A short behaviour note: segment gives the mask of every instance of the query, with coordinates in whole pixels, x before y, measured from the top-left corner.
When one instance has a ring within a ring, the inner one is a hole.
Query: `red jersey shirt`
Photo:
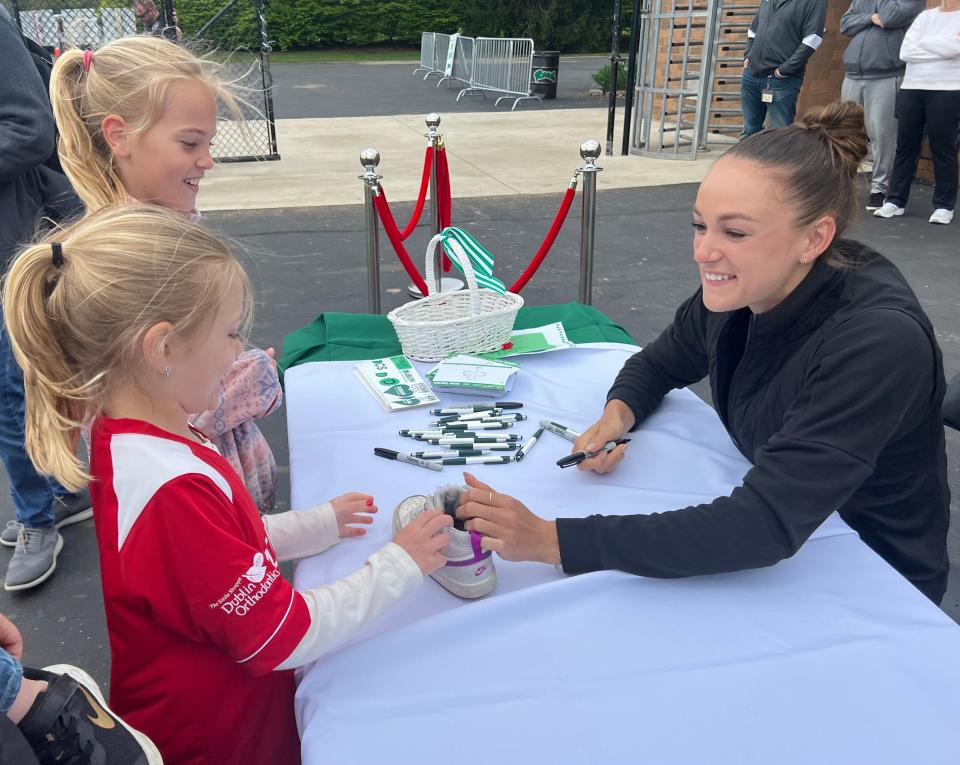
[[[129,723],[153,738],[168,765],[219,765],[300,763],[299,742],[294,716],[293,671],[271,671],[291,654],[306,632],[310,619],[305,601],[280,574],[275,553],[254,504],[240,477],[214,449],[167,432],[142,421],[100,417],[93,426],[90,452],[91,492],[100,556],[105,609],[112,654],[110,705]]]

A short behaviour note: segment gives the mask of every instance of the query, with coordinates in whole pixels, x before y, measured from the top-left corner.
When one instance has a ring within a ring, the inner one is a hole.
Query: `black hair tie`
[[[59,269],[63,266],[64,262],[62,247],[62,244],[58,242],[51,242],[52,260],[53,266]]]

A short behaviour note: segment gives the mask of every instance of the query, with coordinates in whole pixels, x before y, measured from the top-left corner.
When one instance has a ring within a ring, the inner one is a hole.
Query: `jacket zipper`
[[[728,391],[726,406],[729,434],[741,453],[746,456],[743,446],[736,434],[733,420],[734,414],[733,403],[735,399],[736,384],[746,361],[757,317],[756,315],[752,315],[749,322],[747,336],[739,362],[730,383]]]

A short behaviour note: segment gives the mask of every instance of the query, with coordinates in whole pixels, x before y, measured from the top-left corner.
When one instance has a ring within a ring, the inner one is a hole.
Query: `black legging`
[[[905,207],[916,168],[925,128],[928,138],[934,166],[935,186],[933,207],[954,210],[957,197],[958,169],[957,140],[960,125],[960,91],[901,89],[896,100],[897,142],[895,159],[886,200],[900,207]]]

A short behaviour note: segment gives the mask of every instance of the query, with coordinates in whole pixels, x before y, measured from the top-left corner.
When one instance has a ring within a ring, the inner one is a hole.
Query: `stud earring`
[[[165,366],[163,369],[163,374],[168,377],[172,375],[173,369],[169,366]]]
[[[801,258],[799,262],[800,262],[801,265],[806,265],[808,262],[809,261],[805,258]]]

